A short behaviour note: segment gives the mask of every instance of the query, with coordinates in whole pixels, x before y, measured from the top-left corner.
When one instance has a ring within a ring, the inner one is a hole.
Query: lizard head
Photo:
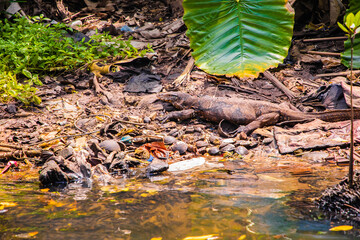
[[[193,102],[191,99],[192,99],[192,96],[189,94],[181,92],[170,92],[166,93],[162,93],[158,94],[158,98],[163,101],[165,101],[171,103],[172,105],[178,109],[183,109],[189,107],[190,107]]]

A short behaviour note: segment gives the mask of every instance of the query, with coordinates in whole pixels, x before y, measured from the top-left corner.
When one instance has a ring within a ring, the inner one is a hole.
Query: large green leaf
[[[360,69],[360,33],[359,33],[355,35],[354,47],[353,62],[353,68],[356,69]],[[341,57],[341,61],[346,67],[350,68],[351,58],[351,44],[350,40],[346,40],[348,41],[345,41],[345,50],[342,54]],[[350,7],[347,11],[347,15],[348,13],[352,13],[356,14],[359,10],[360,12],[360,1],[358,0],[351,0],[350,3]]]
[[[188,29],[187,34],[190,40],[190,45],[193,50],[193,56],[196,62],[196,65],[205,71],[213,74],[244,77],[255,77],[261,72],[271,67],[277,66],[287,55],[291,40],[294,21],[293,20],[293,14],[285,6],[286,1],[282,0],[184,0],[183,4],[185,12],[184,17],[184,21]]]

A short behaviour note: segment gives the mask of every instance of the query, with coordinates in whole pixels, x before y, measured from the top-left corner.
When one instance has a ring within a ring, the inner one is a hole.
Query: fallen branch
[[[40,156],[42,151],[43,150],[24,150],[26,151],[19,150],[15,150],[17,151],[10,152],[0,153],[0,159],[16,158],[29,157]]]
[[[262,74],[269,80],[285,94],[290,100],[294,98],[296,98],[295,97],[294,93],[290,90],[282,83],[273,75],[268,71],[266,71]]]
[[[346,76],[350,74],[350,71],[347,71],[343,72],[331,73],[319,74],[315,76],[316,78],[321,77],[325,77],[340,76]],[[353,74],[357,74],[360,73],[360,70],[356,70],[358,71],[353,71]]]
[[[342,37],[332,37],[322,38],[306,39],[301,40],[304,42],[310,42],[325,41],[331,41],[335,40],[333,41],[340,40],[345,40],[349,39],[345,36],[340,36]]]
[[[341,53],[326,52],[316,51],[301,51],[299,52],[304,53],[318,55],[331,56],[340,57],[341,55]]]

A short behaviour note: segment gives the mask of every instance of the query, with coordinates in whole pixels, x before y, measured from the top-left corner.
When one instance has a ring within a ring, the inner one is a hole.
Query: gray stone
[[[188,148],[188,146],[185,142],[181,141],[179,141],[175,143],[171,148],[174,152],[177,151],[182,155],[183,154],[185,154]]]
[[[246,148],[242,146],[239,146],[235,148],[235,152],[238,154],[243,156],[248,154],[249,152]]]
[[[147,173],[149,173],[151,175],[155,175],[165,171],[169,168],[168,162],[167,164],[165,161],[155,158],[154,158],[152,162],[150,163],[146,169]]]
[[[102,141],[99,145],[99,146],[107,151],[111,152],[115,151],[119,151],[121,150],[120,145],[116,142],[118,141],[112,140],[104,140],[106,141]]]
[[[175,137],[169,136],[165,136],[164,139],[164,144],[169,145],[170,145],[176,142],[177,141]]]
[[[218,147],[212,147],[207,150],[210,155],[217,155],[221,152],[220,151]]]

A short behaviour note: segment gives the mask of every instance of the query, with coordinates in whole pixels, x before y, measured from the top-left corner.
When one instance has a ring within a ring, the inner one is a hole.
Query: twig
[[[185,69],[181,75],[175,80],[174,80],[172,84],[175,88],[181,85],[182,83],[190,78],[190,73],[194,66],[195,61],[194,58],[191,57]]]
[[[68,21],[73,20],[71,19],[79,15],[82,11],[80,11],[62,20],[64,21]]]
[[[126,124],[141,125],[148,125],[145,123],[138,123],[124,120],[116,119],[113,120],[116,122],[125,123]]]
[[[9,148],[18,149],[19,150],[24,148],[17,145],[10,144],[4,143],[0,143],[0,147],[4,147]]]
[[[223,84],[219,84],[221,85],[218,85],[218,87],[231,88],[238,91],[246,93],[255,94],[257,94],[266,99],[271,100],[269,101],[274,101],[274,99],[272,99],[272,98],[265,95],[261,93],[257,90],[248,88],[249,87],[239,86],[235,86]]]
[[[296,98],[295,97],[294,93],[290,90],[274,76],[268,71],[266,71],[262,74],[269,80],[285,94],[290,100],[294,98]]]
[[[306,42],[311,42],[324,41],[341,40],[345,40],[349,39],[345,36],[340,36],[342,37],[334,37],[320,38],[308,39],[304,39],[301,41]]]
[[[344,204],[344,206],[346,206],[355,210],[360,213],[360,209],[357,208],[347,204]]]
[[[331,73],[319,74],[315,76],[316,78],[319,77],[325,77],[340,76],[346,76],[350,74],[352,72],[348,71],[343,71],[345,72]],[[353,74],[356,74],[360,73],[360,70],[355,70],[357,71],[353,71]]]
[[[341,55],[341,53],[326,52],[316,51],[301,51],[299,52],[304,53],[318,55],[331,56],[340,57]]]

